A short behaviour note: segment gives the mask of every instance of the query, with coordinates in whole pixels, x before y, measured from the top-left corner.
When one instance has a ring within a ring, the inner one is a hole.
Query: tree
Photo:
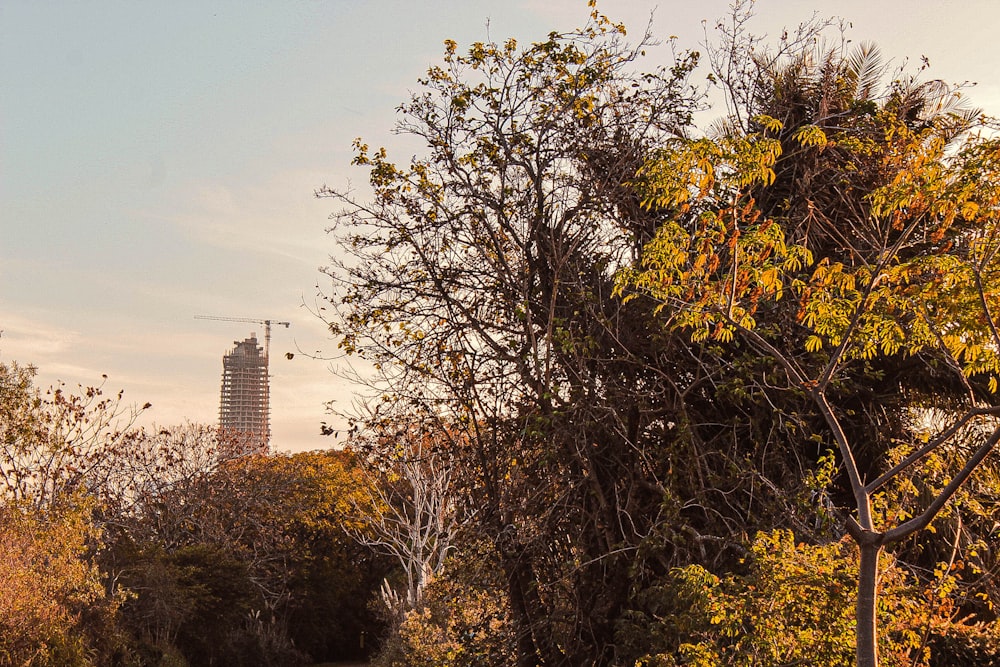
[[[857,665],[877,665],[876,617],[879,553],[927,527],[992,451],[1000,436],[996,399],[999,340],[996,323],[1000,143],[970,132],[977,118],[955,106],[952,94],[905,79],[896,80],[879,100],[872,97],[874,51],[867,46],[854,53],[801,51],[775,67],[756,69],[769,85],[749,103],[748,126],[715,139],[673,140],[646,169],[646,205],[662,213],[659,231],[644,253],[640,268],[622,273],[621,286],[654,297],[669,328],[685,332],[711,356],[722,357],[728,344],[771,359],[786,380],[780,384],[772,373],[748,382],[745,392],[763,394],[776,405],[786,405],[783,395],[805,398],[824,428],[820,437],[836,446],[851,510],[841,521],[860,550],[857,607]],[[921,462],[934,452],[959,460],[950,479],[910,516],[893,507],[880,515],[872,506],[887,485],[913,483]],[[855,410],[858,391],[868,391],[888,379],[883,423],[866,422]],[[909,450],[892,466],[886,458],[890,448],[901,441]],[[806,442],[812,433],[806,420],[796,418]],[[927,419],[929,407],[940,407],[933,425]]]
[[[94,555],[102,547],[103,533],[95,516],[101,504],[97,496],[105,488],[98,471],[118,455],[127,431],[140,410],[122,407],[121,396],[105,398],[100,387],[82,388],[75,395],[59,385],[43,392],[34,387],[35,367],[0,363],[0,562],[0,579],[5,583],[0,598],[0,660],[6,664],[56,665],[86,665],[108,662],[123,649],[114,621],[122,597],[105,589]]]
[[[393,421],[352,446],[363,452],[369,468],[367,490],[368,496],[356,510],[365,528],[355,534],[361,543],[386,553],[395,560],[404,574],[406,583],[403,597],[386,581],[383,587],[383,601],[390,612],[396,615],[408,610],[423,609],[423,591],[431,579],[443,571],[456,532],[462,523],[452,484],[453,467],[448,450],[457,443],[453,440],[445,443],[435,442],[435,429],[416,423]]]
[[[615,269],[631,261],[654,228],[628,183],[637,175],[650,148],[685,131],[698,100],[686,81],[695,59],[685,55],[671,68],[640,75],[631,71],[646,42],[630,47],[623,42],[624,29],[594,13],[590,25],[523,48],[514,43],[474,43],[464,56],[447,40],[443,65],[431,67],[414,97],[403,106],[399,131],[423,141],[427,153],[400,167],[358,139],[354,163],[367,169],[374,197],[368,202],[327,187],[317,193],[344,206],[333,227],[340,253],[328,271],[337,290],[330,296],[331,328],[344,350],[370,360],[379,373],[374,410],[378,420],[404,413],[437,425],[441,441],[456,440],[454,480],[461,505],[475,512],[475,530],[493,549],[505,577],[520,665],[605,664],[614,660],[614,627],[627,603],[638,545],[654,534],[665,496],[662,481],[670,465],[652,448],[667,427],[668,384],[651,363],[672,363],[647,341],[647,323],[612,295]]]
[[[0,497],[29,504],[40,509],[50,506],[79,491],[97,492],[103,480],[98,472],[109,461],[115,458],[123,440],[141,411],[149,408],[149,403],[139,409],[122,406],[122,393],[109,398],[104,396],[101,386],[80,388],[79,394],[68,392],[63,385],[52,387],[43,393],[33,386],[35,367],[12,364],[0,364],[0,455]]]
[[[94,467],[89,476],[95,482],[90,485],[101,504],[100,518],[106,529],[125,528],[134,532],[138,525],[138,519],[149,525],[163,498],[200,484],[204,478],[228,461],[238,458],[246,452],[239,446],[231,446],[232,441],[222,435],[216,426],[189,423],[167,427],[152,426],[150,430],[142,428],[129,431],[122,437],[114,455],[103,460]],[[159,537],[168,539],[166,534],[158,532]]]

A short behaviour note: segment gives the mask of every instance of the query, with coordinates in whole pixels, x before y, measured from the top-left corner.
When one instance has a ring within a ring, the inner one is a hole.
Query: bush
[[[692,666],[739,666],[783,664],[815,664],[830,667],[850,667],[855,661],[854,621],[858,559],[856,546],[848,539],[821,545],[798,544],[789,530],[759,533],[747,558],[745,574],[719,576],[696,564],[674,569],[666,580],[637,594],[637,607],[619,627],[619,647],[642,667]],[[880,582],[880,651],[885,667],[928,665],[927,639],[946,627],[957,633],[962,621],[954,620],[955,610],[916,584],[889,556],[884,554]]]
[[[378,657],[373,663],[376,667],[471,667],[479,665],[505,665],[514,663],[514,638],[509,618],[507,600],[498,577],[498,568],[491,564],[487,554],[471,549],[461,556],[450,559],[441,575],[431,580],[424,591],[424,606],[406,611],[388,636]]]

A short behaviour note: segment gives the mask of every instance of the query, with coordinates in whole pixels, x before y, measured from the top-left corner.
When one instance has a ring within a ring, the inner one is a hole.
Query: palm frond
[[[856,82],[854,96],[857,101],[864,101],[871,100],[874,96],[876,88],[885,74],[886,68],[880,49],[874,42],[866,41],[859,44],[849,55],[847,59],[848,70]]]
[[[714,140],[731,139],[737,138],[743,135],[743,130],[739,124],[732,118],[728,117],[721,117],[714,120],[707,128],[706,134],[709,138]]]

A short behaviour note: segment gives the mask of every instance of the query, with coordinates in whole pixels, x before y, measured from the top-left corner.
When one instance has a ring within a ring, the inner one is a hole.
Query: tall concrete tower
[[[219,418],[220,428],[224,436],[234,442],[242,443],[248,453],[267,453],[269,449],[270,428],[269,411],[268,361],[266,352],[258,343],[255,332],[250,337],[242,341],[234,341],[235,347],[223,357],[223,367]]]

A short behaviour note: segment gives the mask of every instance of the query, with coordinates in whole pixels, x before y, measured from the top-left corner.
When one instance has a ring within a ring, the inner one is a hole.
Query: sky
[[[397,106],[418,88],[417,78],[440,60],[445,38],[463,44],[514,37],[524,44],[586,22],[586,0],[230,0],[1,0],[0,19],[0,361],[37,365],[37,384],[100,385],[135,404],[152,403],[141,423],[216,422],[223,354],[252,333],[263,339],[263,325],[195,319],[196,315],[289,321],[271,332],[272,449],[299,451],[330,447],[335,441],[320,435],[320,422],[339,423],[325,408],[349,409],[355,391],[333,371],[337,345],[315,313],[333,243],[326,233],[334,204],[314,197],[315,189],[363,186],[367,174],[350,166],[352,140],[359,136],[405,161],[414,147],[393,134]],[[1000,4],[991,0],[917,2],[898,0],[757,0],[753,30],[775,36],[815,13],[849,20],[848,39],[875,41],[894,63],[930,61],[929,77],[977,83],[969,92],[973,104],[1000,116],[1000,52],[994,44]],[[729,4],[724,0],[603,0],[600,10],[639,33],[652,16],[653,34],[696,50]],[[650,49],[645,66],[667,63],[665,49]]]

